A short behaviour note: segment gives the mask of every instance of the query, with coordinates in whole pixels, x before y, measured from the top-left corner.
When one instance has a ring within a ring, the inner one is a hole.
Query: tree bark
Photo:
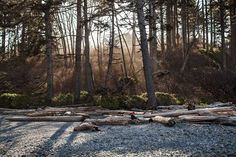
[[[230,43],[231,47],[230,48],[231,50],[232,66],[235,66],[236,64],[236,1],[234,1],[232,0],[231,3],[231,11],[230,9],[231,16],[230,14],[231,22],[231,39]]]
[[[76,54],[75,71],[75,102],[78,103],[79,103],[80,99],[80,92],[81,88],[80,86],[81,80],[81,49],[82,33],[82,23],[81,8],[82,4],[81,0],[77,0],[77,22],[76,39]]]
[[[85,31],[85,50],[84,48],[85,56],[85,75],[87,87],[87,90],[90,96],[93,96],[94,94],[94,86],[92,73],[92,69],[90,61],[90,44],[89,39],[90,31],[88,25],[88,18],[87,13],[88,15],[87,10],[88,6],[87,5],[87,0],[84,0],[84,23],[85,27],[84,25]]]
[[[221,34],[221,45],[222,61],[223,69],[226,70],[227,68],[227,55],[226,51],[225,38],[225,4],[224,0],[220,0],[220,18]]]
[[[165,48],[164,33],[164,24],[163,19],[164,21],[163,12],[163,1],[160,5],[160,22],[161,36],[161,48],[162,54],[165,54]]]
[[[53,43],[52,34],[52,21],[50,13],[51,8],[50,4],[45,11],[45,22],[46,46],[47,65],[47,101],[50,103],[54,93],[53,88],[53,67],[52,50],[52,41]]]
[[[148,47],[147,36],[145,26],[145,21],[143,9],[144,2],[141,0],[136,0],[136,6],[138,17],[138,23],[140,31],[141,45],[142,55],[144,70],[145,79],[146,83],[146,87],[148,96],[148,102],[150,107],[155,108],[157,105],[157,101],[155,95],[154,83],[153,82],[152,73],[151,62],[150,57],[148,51]]]
[[[110,36],[109,49],[109,57],[107,69],[107,72],[105,80],[105,86],[107,86],[107,83],[110,78],[111,78],[112,72],[112,66],[113,58],[114,48],[114,44],[115,26],[114,28],[115,22],[115,11],[114,0],[110,1],[112,2],[108,2],[110,3],[110,6],[112,14],[111,17],[112,15],[111,20],[111,32]]]

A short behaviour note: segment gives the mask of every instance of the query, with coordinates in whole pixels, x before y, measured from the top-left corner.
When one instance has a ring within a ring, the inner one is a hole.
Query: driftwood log
[[[74,131],[100,131],[97,125],[93,125],[95,124],[84,122],[86,123],[83,123],[79,125],[74,128]]]
[[[147,114],[143,116],[146,118],[150,118],[158,116],[169,117],[177,117],[183,115],[206,115],[206,114],[208,115],[212,113],[213,114],[219,112],[230,112],[234,111],[234,107],[217,107],[215,108],[208,108],[192,110],[185,110],[187,109],[172,111],[161,113],[151,114]]]
[[[130,118],[121,116],[110,116],[112,117],[108,117],[103,119],[86,119],[85,122],[89,122],[92,123],[96,125],[101,125],[99,126],[104,125],[128,125],[130,120]]]
[[[27,116],[33,117],[48,116],[64,116],[62,115],[69,116],[83,116],[88,118],[89,116],[88,114],[84,113],[79,113],[72,111],[50,111],[45,110],[41,111],[37,111],[32,113],[27,114]]]
[[[182,115],[184,116],[179,116],[179,119],[184,122],[196,122],[203,123],[201,122],[206,123],[214,123],[218,124],[227,125],[236,126],[236,117],[232,117],[220,116],[200,116],[186,115]]]
[[[175,125],[176,123],[174,119],[169,117],[156,116],[152,118],[151,117],[150,121],[163,124],[163,125],[168,126],[170,127]]]
[[[42,117],[6,117],[6,120],[13,121],[20,121],[35,122],[44,122],[48,121],[49,123],[49,121],[58,122],[80,122],[85,120],[85,117],[83,116],[44,116]]]
[[[30,113],[34,113],[36,111],[34,109],[24,110],[19,110],[15,109],[13,110],[9,110],[1,111],[1,114],[8,115],[25,115]]]

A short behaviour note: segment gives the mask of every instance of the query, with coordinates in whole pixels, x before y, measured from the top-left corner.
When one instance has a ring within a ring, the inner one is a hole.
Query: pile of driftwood
[[[79,126],[75,128],[76,131],[85,130],[99,130],[97,126],[108,125],[122,125],[154,123],[160,123],[166,126],[173,126],[177,123],[183,122],[198,123],[210,123],[226,125],[236,126],[236,112],[235,105],[231,103],[214,103],[204,108],[196,107],[190,109],[189,107],[185,106],[159,106],[157,110],[135,110],[130,111],[122,110],[111,110],[105,109],[98,107],[73,107],[55,108],[49,107],[44,109],[30,110],[20,110],[0,109],[1,114],[14,115],[6,117],[6,120],[13,121],[22,121],[39,122],[43,121],[64,122],[82,122]]]

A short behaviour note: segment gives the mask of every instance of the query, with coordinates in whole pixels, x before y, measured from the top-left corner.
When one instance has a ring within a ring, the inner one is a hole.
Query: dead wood
[[[152,114],[147,114],[143,116],[146,118],[151,118],[156,116],[173,117],[177,117],[183,115],[192,115],[196,114],[199,115],[215,113],[220,112],[230,112],[234,110],[234,107],[218,107],[214,108],[208,108],[192,110],[185,110],[187,109],[172,111],[162,113]]]
[[[203,123],[201,122],[206,123],[214,123],[218,124],[227,125],[236,126],[236,117],[219,116],[201,116],[185,115],[181,115],[183,116],[179,116],[179,119],[184,122],[195,122],[199,123],[197,122]]]
[[[85,120],[85,117],[83,116],[44,116],[42,117],[7,117],[6,120],[13,121],[21,121],[36,122],[44,122],[48,121],[49,123],[49,121],[60,122],[80,122]]]
[[[176,123],[174,119],[169,117],[156,116],[152,118],[151,117],[150,121],[163,124],[163,125],[168,126],[170,127],[175,125],[175,123]]]
[[[95,124],[84,122],[86,123],[83,123],[79,125],[74,128],[74,131],[100,131],[97,125],[93,125]]]

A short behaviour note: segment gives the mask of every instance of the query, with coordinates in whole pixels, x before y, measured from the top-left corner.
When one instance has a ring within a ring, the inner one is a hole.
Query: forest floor
[[[5,120],[5,115],[0,115],[0,156],[103,156],[161,156],[159,157],[168,156],[213,156],[220,157],[227,156],[231,157],[236,156],[236,127],[218,125],[214,124],[197,124],[179,123],[172,127],[167,127],[160,124],[131,125],[125,126],[103,126],[99,132],[73,132],[73,128],[79,123],[51,122],[10,122]]]

